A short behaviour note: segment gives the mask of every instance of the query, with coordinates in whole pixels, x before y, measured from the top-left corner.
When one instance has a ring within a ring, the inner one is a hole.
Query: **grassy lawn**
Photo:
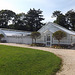
[[[54,75],[59,68],[60,68],[61,60],[61,59],[52,53],[44,51],[32,49],[26,48],[17,47],[9,46],[0,45],[0,75]]]

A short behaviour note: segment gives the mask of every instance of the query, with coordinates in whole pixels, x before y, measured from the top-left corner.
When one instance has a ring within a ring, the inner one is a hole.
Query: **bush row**
[[[45,44],[41,43],[34,43],[30,45],[33,46],[45,47]]]
[[[71,45],[62,45],[64,44],[56,45],[58,44],[50,46],[53,48],[62,49],[70,49],[71,47]]]

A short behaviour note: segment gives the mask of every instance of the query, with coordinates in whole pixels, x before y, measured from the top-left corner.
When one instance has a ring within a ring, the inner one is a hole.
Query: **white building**
[[[0,32],[0,34],[3,34],[4,36],[5,37],[1,40],[6,40],[6,42],[11,43],[16,43],[27,44],[31,44],[32,42],[32,40],[30,36],[31,32],[21,31],[16,30],[12,30],[6,29],[7,30],[1,29]]]
[[[48,23],[39,30],[37,30],[41,33],[41,37],[40,40],[39,38],[37,42],[46,44],[46,46],[51,46],[53,44],[58,44],[58,40],[57,40],[52,37],[53,33],[59,30],[60,30],[66,33],[67,35],[67,36],[63,38],[60,42],[60,44],[65,44],[70,45],[74,43],[75,43],[75,32],[69,30],[57,24],[50,22],[48,22]]]
[[[60,42],[60,44],[65,44],[70,45],[75,43],[75,32],[69,30],[65,28],[60,26],[57,24],[50,22],[48,23],[40,29],[37,31],[41,33],[41,36],[38,40],[37,38],[37,43],[43,43],[47,46],[51,46],[53,44],[58,44],[58,40],[57,40],[52,37],[53,33],[59,30],[64,31],[67,35],[67,36],[63,38]],[[11,31],[1,30],[0,33],[1,31],[3,35],[4,33],[5,39],[9,44],[9,42],[12,43],[20,43],[31,44],[32,42],[32,40],[30,36],[31,32],[27,32],[15,31]]]

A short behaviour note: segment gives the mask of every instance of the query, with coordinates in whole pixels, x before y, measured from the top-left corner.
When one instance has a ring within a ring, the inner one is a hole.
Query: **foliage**
[[[57,31],[53,33],[53,37],[58,40],[59,45],[60,44],[60,40],[64,38],[65,36],[66,38],[66,33],[62,31],[58,30],[60,31]]]
[[[42,27],[44,25],[41,21],[45,19],[41,18],[44,16],[40,14],[42,14],[42,11],[40,9],[36,10],[35,9],[31,9],[26,13],[28,14],[23,13],[17,14],[17,17],[14,25],[15,27],[15,29],[29,31],[36,31]]]
[[[0,27],[3,28],[7,28],[20,30],[31,31],[36,31],[42,27],[44,24],[40,21],[44,20],[42,13],[42,11],[40,9],[36,10],[33,8],[34,9],[30,9],[27,13],[28,14],[22,13],[16,14],[16,13],[10,10],[1,10],[0,13]]]
[[[0,13],[0,27],[4,28],[8,28],[8,23],[9,25],[10,21],[13,23],[13,19],[14,20],[16,16],[15,12],[14,12],[10,10],[1,10]]]
[[[17,15],[16,19],[14,23],[14,28],[18,30],[27,30],[29,28],[26,28],[26,20],[25,22],[26,14],[24,13],[21,13],[17,14]]]
[[[56,17],[56,20],[53,22],[56,23],[68,29],[75,31],[75,12],[72,8],[72,10],[70,10],[65,14],[61,13],[61,11],[54,11],[53,13],[53,17]]]
[[[33,46],[45,47],[45,44],[41,43],[34,43],[30,45]]]
[[[67,23],[68,23],[71,29],[71,30],[75,31],[75,11],[73,9],[69,11],[65,14],[66,16]]]
[[[72,48],[71,45],[65,45],[67,44],[63,45],[65,44],[56,45],[58,44],[50,46],[53,48],[60,49],[68,49]]]
[[[38,32],[32,32],[31,34],[32,42],[33,44],[33,38],[35,41],[36,44],[36,39],[42,35]]]
[[[52,53],[44,51],[38,50],[27,48],[16,47],[8,46],[0,45],[0,58],[1,56],[0,61],[0,75],[55,75],[55,74],[60,68],[61,63],[61,59]]]
[[[55,17],[57,17],[62,14],[61,11],[54,11],[52,16]]]
[[[14,29],[14,25],[12,24],[10,24],[8,28],[10,29]]]
[[[50,47],[58,49],[64,49],[64,47],[58,45],[54,45]]]
[[[26,26],[27,24],[29,28],[27,29],[31,29],[28,31],[36,31],[42,27],[44,25],[41,21],[45,19],[41,17],[43,17],[42,12],[40,9],[36,10],[34,8],[32,9],[31,9],[27,12],[26,17],[26,21],[27,19]]]
[[[2,34],[0,34],[0,41],[1,43],[1,39],[5,36]]]

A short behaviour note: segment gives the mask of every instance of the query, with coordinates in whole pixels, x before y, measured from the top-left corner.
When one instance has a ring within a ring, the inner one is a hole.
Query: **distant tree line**
[[[44,20],[42,13],[42,11],[40,9],[36,10],[33,8],[34,9],[30,9],[27,13],[28,14],[22,13],[16,14],[16,13],[10,10],[1,10],[0,13],[0,28],[4,28],[15,29],[19,30],[32,31],[36,31],[41,28],[44,24],[43,22],[42,24],[42,20]]]
[[[34,9],[30,9],[25,15],[25,13],[21,13],[17,14],[14,12],[10,10],[1,10],[0,13],[0,28],[6,28],[19,30],[30,31],[36,31],[40,29],[41,27],[45,25],[42,21],[44,20],[42,13],[43,12],[39,9],[37,10],[33,8]],[[66,13],[64,14],[60,11],[54,11],[52,16],[57,18],[56,19],[54,22],[55,23],[56,23],[70,30],[71,30],[75,31],[75,12],[72,8],[72,10],[70,10]]]
[[[60,11],[54,11],[53,13],[53,17],[56,17],[56,20],[53,22],[56,23],[70,30],[71,30],[75,31],[75,12],[72,8],[72,10],[70,10],[65,14],[64,14]]]

